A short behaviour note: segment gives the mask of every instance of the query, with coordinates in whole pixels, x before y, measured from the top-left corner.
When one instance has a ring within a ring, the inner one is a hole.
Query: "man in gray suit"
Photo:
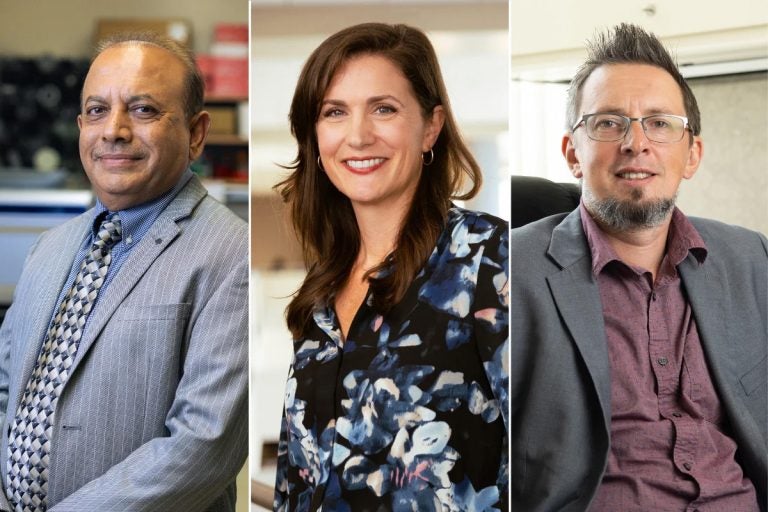
[[[190,51],[166,38],[145,34],[117,38],[101,45],[85,79],[79,118],[81,158],[98,200],[92,210],[42,235],[32,248],[0,334],[0,420],[3,424],[0,469],[6,510],[57,511],[234,511],[236,475],[247,453],[247,225],[210,196],[188,165],[201,154],[211,120],[203,108],[203,83]]]
[[[765,511],[768,401],[766,354],[768,347],[768,243],[762,234],[708,220],[687,217],[674,206],[680,181],[694,176],[702,156],[699,111],[693,94],[671,58],[656,37],[633,25],[622,25],[598,37],[589,50],[589,57],[571,82],[563,153],[574,176],[581,180],[582,202],[574,212],[549,217],[512,231],[511,244],[512,369],[512,507],[514,511]]]

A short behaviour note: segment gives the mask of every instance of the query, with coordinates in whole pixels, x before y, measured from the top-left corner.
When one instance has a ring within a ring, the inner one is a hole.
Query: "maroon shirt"
[[[590,510],[615,512],[643,511],[754,512],[759,510],[754,488],[735,459],[736,445],[725,430],[725,417],[708,369],[694,318],[676,267],[691,253],[701,265],[708,255],[705,244],[693,226],[677,208],[673,212],[666,250],[655,283],[650,271],[627,265],[619,259],[604,234],[581,204],[580,213],[592,254],[592,269],[597,281],[602,301],[611,373],[611,447],[606,471]]]

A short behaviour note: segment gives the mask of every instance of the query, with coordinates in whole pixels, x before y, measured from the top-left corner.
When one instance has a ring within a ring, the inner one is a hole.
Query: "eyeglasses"
[[[573,127],[572,132],[583,124],[589,138],[596,141],[611,142],[621,140],[626,136],[632,121],[639,121],[647,138],[652,141],[662,143],[673,143],[681,140],[686,129],[690,130],[687,117],[668,114],[658,114],[637,118],[631,118],[623,115],[604,113],[585,114]]]

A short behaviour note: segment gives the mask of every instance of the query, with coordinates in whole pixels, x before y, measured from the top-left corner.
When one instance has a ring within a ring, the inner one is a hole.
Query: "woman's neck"
[[[397,243],[397,239],[408,211],[408,205],[401,205],[395,208],[390,205],[386,207],[368,206],[354,206],[355,213],[360,235],[360,247],[356,261],[355,266],[367,270],[383,262],[394,249]]]

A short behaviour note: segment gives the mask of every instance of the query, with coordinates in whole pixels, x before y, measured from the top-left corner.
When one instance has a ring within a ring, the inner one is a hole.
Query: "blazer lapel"
[[[708,368],[722,403],[731,417],[740,418],[740,422],[746,422],[751,416],[739,393],[734,391],[740,386],[738,379],[741,374],[748,367],[750,354],[741,353],[739,344],[733,340],[734,333],[730,332],[729,325],[739,315],[734,315],[728,298],[731,287],[714,265],[707,261],[700,265],[690,254],[680,265],[679,269],[700,337],[700,341],[706,355]],[[754,429],[757,433],[758,429],[755,424]]]
[[[81,341],[70,375],[74,373],[92,345],[96,342],[102,331],[126,297],[154,262],[181,232],[177,221],[188,216],[207,193],[197,177],[193,177],[161,214],[121,266],[108,288],[104,297],[99,297],[100,303],[89,320],[87,329]]]
[[[547,278],[549,287],[564,323],[569,331],[588,371],[593,381],[602,410],[606,428],[610,426],[611,410],[610,400],[611,396],[610,370],[602,307],[598,288],[591,269],[591,254],[582,227],[578,209],[570,213],[553,232],[548,254],[562,269]]]
[[[17,372],[16,391],[9,396],[15,396],[17,405],[21,398],[27,383],[30,378],[39,354],[43,340],[49,327],[59,297],[74,263],[74,259],[87,234],[93,217],[90,210],[74,220],[69,227],[60,233],[52,234],[58,238],[45,243],[50,247],[56,247],[57,255],[41,254],[33,257],[45,260],[31,266],[41,273],[37,281],[44,284],[37,290],[33,291],[36,295],[36,300],[25,314],[28,319],[30,327],[28,331],[29,336],[24,343],[21,371]]]
[[[724,290],[728,290],[727,285],[721,281],[720,273],[713,272],[714,267],[706,262],[700,266],[694,256],[690,255],[680,264],[678,268],[686,291],[687,299],[692,308],[702,343],[707,353],[723,356],[729,351],[726,344],[728,316],[726,312],[725,295]],[[708,363],[718,373],[726,368],[718,367],[719,361],[731,359],[726,357],[710,357]]]

